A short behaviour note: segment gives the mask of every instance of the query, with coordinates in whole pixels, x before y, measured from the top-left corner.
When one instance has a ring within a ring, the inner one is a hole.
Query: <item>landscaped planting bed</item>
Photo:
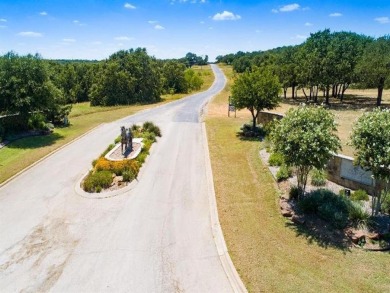
[[[142,138],[142,142],[143,146],[141,151],[137,157],[133,159],[125,159],[118,161],[114,161],[110,160],[105,157],[115,146],[115,145],[120,139],[120,137],[115,140],[114,144],[110,144],[104,152],[97,159],[92,162],[92,168],[86,177],[82,181],[81,186],[84,191],[91,193],[100,193],[100,192],[116,190],[124,187],[137,178],[139,171],[149,154],[149,151],[153,143],[157,141],[155,137],[161,137],[161,132],[159,128],[151,122],[145,122],[142,126],[134,125],[130,127],[134,138]]]

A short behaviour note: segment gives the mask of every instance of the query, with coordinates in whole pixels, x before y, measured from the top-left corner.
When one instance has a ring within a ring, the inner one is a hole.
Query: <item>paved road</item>
[[[204,131],[199,117],[203,104],[224,87],[225,79],[219,68],[213,67],[217,80],[208,91],[111,123],[103,125],[44,160],[0,189],[0,292],[45,292],[205,292],[231,292],[232,288],[221,263],[213,237],[209,206],[210,182],[206,175],[210,164],[204,146]],[[120,126],[146,121],[151,119],[161,127],[163,136],[155,146],[140,180],[134,189],[116,197],[105,199],[89,199],[79,196],[75,191],[75,184],[90,167],[91,163],[119,133]]]

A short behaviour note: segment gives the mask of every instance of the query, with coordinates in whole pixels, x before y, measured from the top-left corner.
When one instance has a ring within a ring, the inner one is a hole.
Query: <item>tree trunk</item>
[[[329,104],[329,96],[330,88],[328,84],[326,87],[326,102],[325,102],[328,106]]]
[[[306,101],[308,101],[308,97],[303,87],[302,90],[306,99]]]
[[[384,88],[384,84],[385,78],[381,77],[379,82],[378,91],[377,101],[376,103],[377,107],[380,107],[381,106],[383,90]]]
[[[256,127],[256,121],[258,114],[258,110],[255,114],[255,110],[253,109],[254,110],[250,110],[252,115],[253,120],[252,123],[252,130],[255,131]]]
[[[333,84],[332,89],[332,97],[334,97],[335,98],[337,94],[337,85],[335,84]]]
[[[341,102],[343,102],[345,91],[348,89],[349,85],[350,84],[344,83],[342,88],[340,98]]]
[[[295,99],[295,85],[293,82],[292,87],[292,99]]]
[[[287,97],[287,88],[285,87],[283,88],[284,94],[284,99],[288,98]]]

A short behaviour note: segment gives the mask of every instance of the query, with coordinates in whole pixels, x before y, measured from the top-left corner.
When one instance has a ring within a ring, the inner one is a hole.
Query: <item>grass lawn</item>
[[[155,104],[107,107],[90,107],[89,102],[74,104],[69,119],[72,127],[56,128],[52,134],[47,136],[31,137],[18,140],[8,145],[0,150],[0,183],[3,182],[41,158],[69,142],[102,123],[110,122],[135,113],[139,111],[153,107],[182,98],[189,94],[179,94],[175,95],[164,95],[161,102]],[[194,66],[193,69],[201,74],[204,82],[199,92],[208,89],[214,81],[214,76],[210,66]]]
[[[250,292],[390,292],[390,253],[371,253],[356,249],[348,250],[321,246],[311,239],[302,235],[288,225],[288,222],[279,214],[277,187],[268,169],[263,165],[258,154],[261,144],[255,141],[242,141],[236,135],[241,125],[251,119],[249,111],[237,111],[237,118],[227,118],[227,105],[229,90],[229,85],[210,105],[206,122],[219,216],[224,235],[231,257],[245,285]],[[228,77],[232,76],[231,67],[221,66]]]

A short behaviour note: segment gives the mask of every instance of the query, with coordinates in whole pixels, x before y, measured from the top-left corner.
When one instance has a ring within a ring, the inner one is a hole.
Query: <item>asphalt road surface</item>
[[[210,165],[205,146],[205,138],[200,116],[204,104],[224,87],[226,81],[221,71],[213,65],[217,80],[208,91],[101,126],[47,158],[0,188],[0,292],[223,292],[229,292],[233,290],[220,260],[212,231],[209,196],[211,183],[207,176],[207,169]],[[114,197],[103,199],[92,199],[84,198],[76,193],[75,186],[80,178],[90,169],[91,163],[120,133],[120,126],[139,123],[150,120],[160,126],[163,136],[153,148],[139,181],[132,190]]]

